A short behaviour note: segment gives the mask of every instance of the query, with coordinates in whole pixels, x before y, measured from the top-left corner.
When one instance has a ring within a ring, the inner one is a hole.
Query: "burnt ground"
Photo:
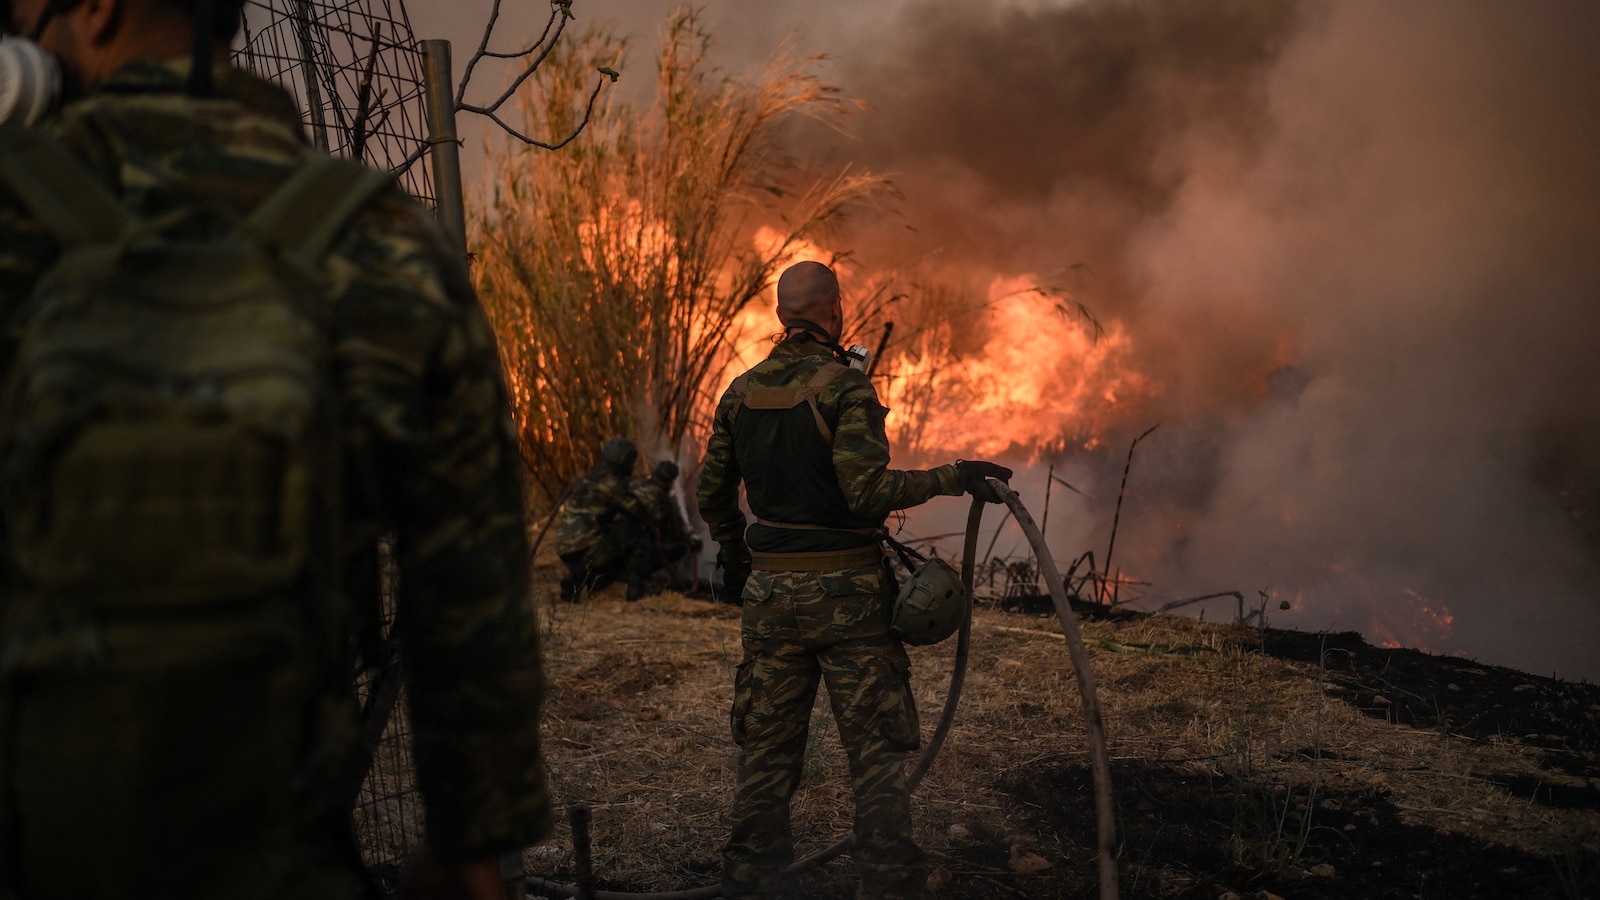
[[[1122,898],[1600,898],[1600,689],[1419,651],[1373,647],[1354,634],[1312,634],[1208,624],[1174,616],[1080,616],[1110,735]],[[668,594],[633,606],[605,596],[584,607],[552,608],[550,657],[554,680],[547,717],[553,784],[560,803],[581,800],[595,806],[595,867],[601,888],[631,892],[677,890],[715,882],[733,772],[733,750],[725,738],[728,675],[738,656],[736,610]],[[932,898],[1096,897],[1095,808],[1081,714],[1069,665],[1053,619],[978,610],[968,682],[949,743],[914,801],[919,840],[935,867]],[[802,856],[848,832],[850,801],[842,758],[825,711],[814,719],[813,751],[794,814]],[[949,644],[913,654],[925,734],[932,730],[948,681]],[[852,898],[855,878],[847,860],[837,860],[788,883],[785,898]],[[531,872],[557,882],[573,880],[570,840],[564,833],[526,858]]]
[[[1196,778],[1165,769],[1126,764],[1112,770],[1119,791],[1118,816],[1127,881],[1125,896],[1143,896],[1137,877],[1141,858],[1159,857],[1194,874],[1194,886],[1169,896],[1213,899],[1230,891],[1247,895],[1264,890],[1294,900],[1450,898],[1588,898],[1600,895],[1600,869],[1594,858],[1541,856],[1403,821],[1399,809],[1386,792],[1318,791],[1309,817],[1302,797],[1295,798],[1285,814],[1282,796],[1262,792],[1260,784],[1235,778]],[[1093,829],[1090,775],[1081,764],[1057,761],[1026,783],[1014,785],[1017,797],[1045,797],[1035,814],[1041,830],[1073,832]],[[1277,858],[1239,859],[1217,840],[1222,835],[1241,835],[1276,849]],[[1093,896],[1090,885],[1061,885],[1061,896]],[[1094,860],[1085,856],[1085,872]]]
[[[1263,632],[1261,652],[1283,659],[1315,664],[1322,652],[1329,681],[1344,701],[1368,715],[1399,725],[1440,731],[1476,740],[1512,736],[1526,746],[1543,749],[1545,767],[1572,777],[1600,776],[1600,686],[1570,683],[1452,657],[1434,655],[1417,650],[1375,648],[1354,632],[1323,634],[1270,630]],[[1504,785],[1522,791],[1539,803],[1600,810],[1600,783],[1577,786],[1543,783]]]
[[[1297,797],[1283,785],[1230,775],[1203,777],[1133,761],[1113,766],[1122,857],[1137,872],[1140,857],[1161,859],[1194,872],[1195,886],[1171,896],[1205,898],[1263,891],[1298,900],[1449,898],[1600,898],[1600,857],[1574,839],[1566,850],[1542,856],[1464,835],[1406,823],[1389,790],[1306,789]],[[1329,693],[1363,714],[1400,728],[1424,729],[1479,741],[1510,738],[1538,751],[1546,777],[1523,773],[1485,773],[1483,778],[1532,804],[1555,809],[1600,810],[1600,686],[1570,683],[1416,650],[1377,648],[1355,633],[1318,634],[1270,629],[1261,632],[1258,653],[1322,667]],[[1031,808],[1040,832],[1089,833],[1095,828],[1091,772],[1079,759],[1056,759],[1003,786],[1019,805]],[[1217,843],[1219,834],[1252,838],[1270,851],[1266,858],[1238,859]],[[1291,751],[1305,758],[1336,760],[1336,752],[1306,746]],[[1093,884],[1061,884],[1062,896],[1093,896]],[[978,850],[974,860],[993,867],[996,853]],[[1125,884],[1127,896],[1141,896],[1136,878]],[[1093,856],[1084,854],[1081,871],[1092,871]]]

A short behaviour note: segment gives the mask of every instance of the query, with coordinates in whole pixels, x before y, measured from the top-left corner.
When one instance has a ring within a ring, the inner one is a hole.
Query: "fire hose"
[[[1109,759],[1096,686],[1062,579],[1034,520],[1007,484],[990,478],[989,483],[1008,506],[1033,547],[1063,631],[1076,676],[1086,718],[1097,811],[1100,900],[1117,900],[1118,878],[1114,851],[1115,825],[1111,791]],[[958,631],[951,677],[942,713],[923,753],[907,777],[910,789],[914,792],[935,760],[950,730],[965,680],[971,637],[971,607],[977,540],[985,501],[972,499],[965,533],[961,577],[969,601],[967,613]],[[720,885],[663,892],[594,891],[588,884],[570,885],[525,875],[525,887],[540,895],[599,900],[710,900],[721,895]],[[853,842],[848,836],[789,865],[780,875],[787,879],[816,868],[843,853]],[[587,861],[587,840],[579,853]],[[579,873],[582,880],[588,882],[588,873]]]

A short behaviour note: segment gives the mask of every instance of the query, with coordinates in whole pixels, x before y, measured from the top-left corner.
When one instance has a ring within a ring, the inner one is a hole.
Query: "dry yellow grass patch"
[[[1576,867],[1579,885],[1600,846],[1600,810],[1536,802],[1504,786],[1573,777],[1550,771],[1541,752],[1512,736],[1475,739],[1441,730],[1398,725],[1343,700],[1329,670],[1264,654],[1259,630],[1160,616],[1082,623],[1104,706],[1124,837],[1124,896],[1171,896],[1195,891],[1229,872],[1297,879],[1316,862],[1317,843],[1400,822]],[[673,890],[715,881],[737,760],[727,732],[733,668],[740,658],[737,610],[670,593],[628,605],[616,587],[581,605],[546,604],[546,636],[552,685],[544,729],[557,803],[587,802],[594,807],[594,865],[603,884],[630,889]],[[977,610],[967,684],[948,744],[914,799],[918,840],[955,879],[942,896],[1076,896],[1093,886],[1093,832],[1050,827],[1072,803],[1084,807],[1075,821],[1093,823],[1092,798],[1062,793],[1063,773],[1088,763],[1081,708],[1067,654],[1052,621]],[[847,835],[853,807],[842,754],[825,703],[818,703],[804,782],[793,808],[801,855]],[[1162,858],[1160,838],[1141,848],[1137,800],[1167,783],[1144,780],[1149,771],[1206,786],[1215,803],[1182,827],[1216,849],[1214,871]],[[930,733],[946,696],[955,641],[912,650],[916,692],[925,734]],[[559,880],[571,878],[570,842],[564,828],[550,844],[527,854],[529,872]],[[847,895],[852,876],[846,862],[834,862],[805,889],[817,896]],[[1024,877],[1007,868],[1006,852],[1018,843],[1051,864],[1051,871]]]

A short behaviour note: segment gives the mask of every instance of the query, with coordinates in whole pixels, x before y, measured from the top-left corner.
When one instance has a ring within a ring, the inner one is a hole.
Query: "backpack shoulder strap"
[[[815,396],[820,394],[823,389],[840,381],[850,370],[848,366],[835,362],[822,365],[806,383],[805,387]]]
[[[729,424],[730,428],[737,420],[738,412],[743,406],[749,390],[750,372],[746,371],[731,382],[727,391],[733,393],[740,401],[732,405],[729,414]]]
[[[834,433],[823,417],[816,401],[822,390],[840,380],[848,370],[846,366],[826,362],[805,383],[780,387],[748,387],[748,373],[736,379],[730,387],[741,399],[741,405],[754,409],[787,410],[804,403],[808,405],[819,431],[827,444],[832,444]]]
[[[847,366],[836,363],[827,363],[818,369],[805,384],[802,390],[804,402],[808,404],[818,428],[827,443],[832,446],[834,431],[826,422],[817,403],[817,398],[825,388],[838,382],[850,370]]]
[[[330,157],[320,157],[302,166],[261,203],[248,219],[247,226],[252,234],[307,264],[314,264],[322,258],[349,219],[379,191],[393,183],[393,175],[346,160]]]
[[[65,148],[40,130],[11,126],[0,127],[0,176],[63,245],[76,246],[110,242],[123,235],[134,219],[109,189]]]

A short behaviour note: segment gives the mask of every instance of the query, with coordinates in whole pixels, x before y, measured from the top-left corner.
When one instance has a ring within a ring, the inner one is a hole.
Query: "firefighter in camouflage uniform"
[[[844,320],[838,283],[831,268],[805,261],[785,270],[777,284],[778,314],[785,333],[768,358],[734,381],[718,403],[697,492],[699,510],[719,548],[724,590],[742,591],[743,661],[736,670],[731,724],[740,755],[730,837],[723,849],[722,891],[731,898],[776,891],[775,876],[794,859],[789,805],[802,773],[810,717],[819,681],[823,681],[848,759],[856,801],[854,857],[861,878],[860,897],[917,898],[925,893],[925,856],[913,839],[904,760],[921,742],[907,652],[890,627],[894,590],[876,537],[890,512],[922,504],[934,496],[987,493],[984,476],[1008,477],[1010,471],[989,463],[964,462],[921,471],[891,470],[883,407],[865,373],[849,368],[836,357]],[[748,526],[737,501],[741,481],[755,522]]]
[[[614,437],[603,445],[597,466],[573,484],[563,508],[556,532],[557,552],[567,569],[560,586],[562,600],[576,602],[587,594],[624,578],[628,583],[628,599],[636,600],[643,595],[643,583],[630,557],[631,538],[644,521],[645,514],[628,486],[639,455],[636,445],[625,437]]]
[[[628,488],[637,502],[642,518],[636,520],[628,539],[629,569],[642,578],[644,592],[658,591],[658,584],[653,580],[664,568],[672,578],[671,569],[686,556],[701,549],[700,537],[691,532],[672,496],[672,491],[681,469],[672,460],[660,460],[649,476],[633,479]]]
[[[388,179],[310,148],[292,99],[279,88],[225,64],[243,3],[234,0],[5,0],[0,26],[63,66],[66,102],[34,127],[0,129],[0,373],[9,389],[1,425],[0,651],[0,896],[8,898],[357,898],[364,877],[350,832],[351,806],[364,763],[350,678],[357,635],[377,619],[376,543],[392,531],[401,575],[398,609],[418,786],[425,804],[427,848],[411,867],[410,896],[504,897],[500,860],[550,833],[550,805],[537,730],[543,686],[514,436],[496,351],[463,262],[426,210]],[[205,266],[138,269],[138,259],[203,259]],[[197,373],[187,355],[161,353],[172,341],[206,364]]]

